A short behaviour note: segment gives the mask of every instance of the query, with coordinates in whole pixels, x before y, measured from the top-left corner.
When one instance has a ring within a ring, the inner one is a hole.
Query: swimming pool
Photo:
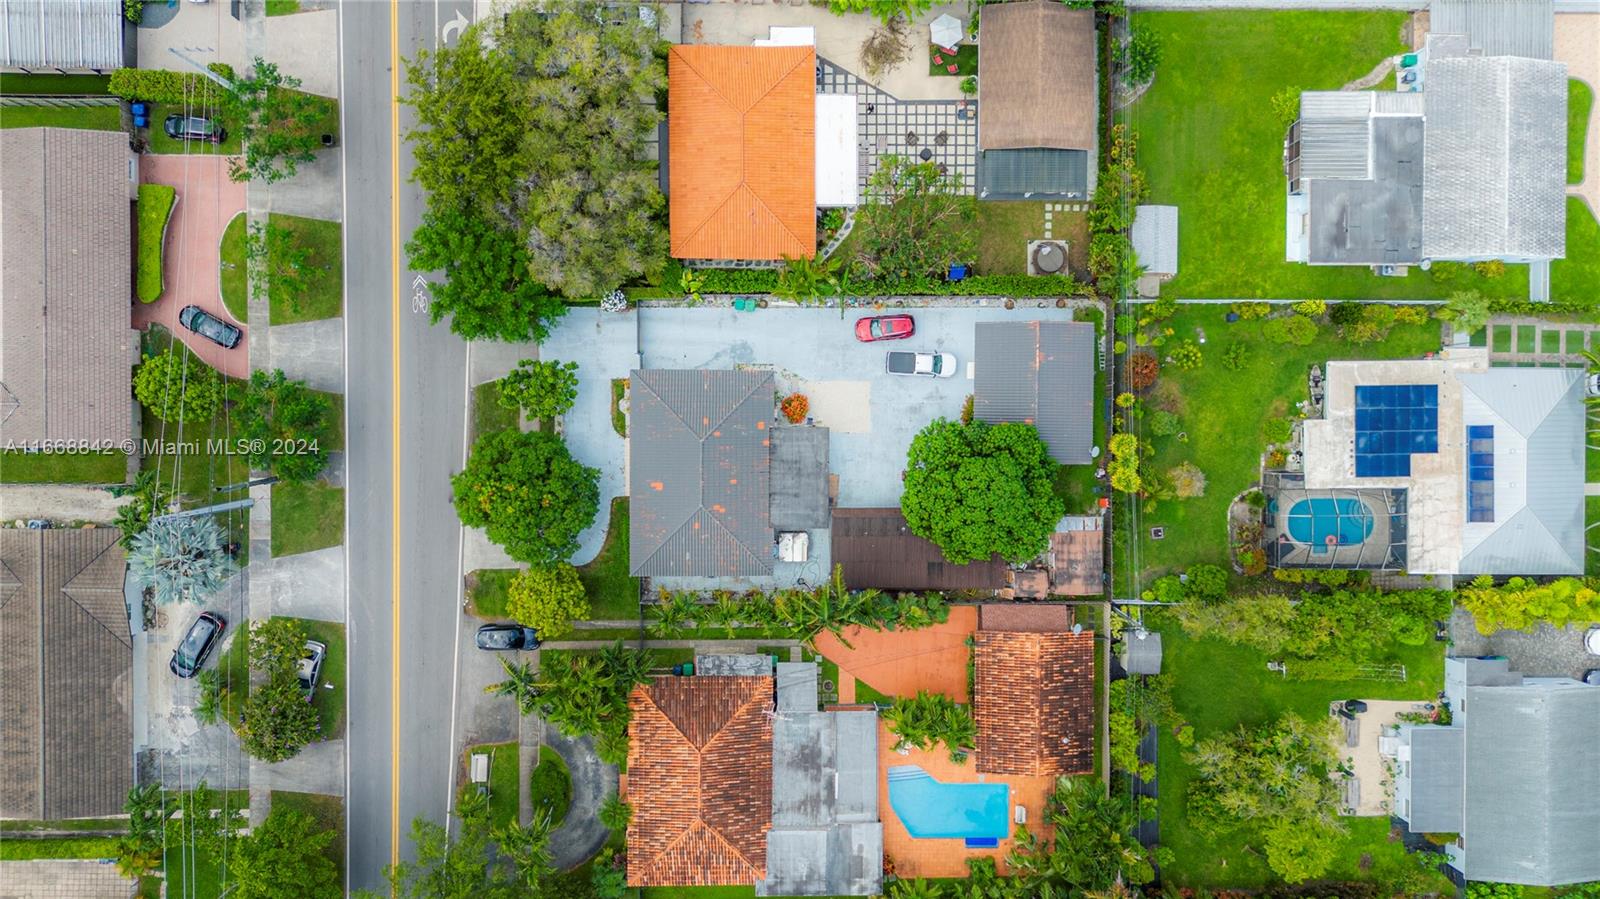
[[[913,838],[1003,839],[1009,835],[1008,803],[1009,789],[1005,783],[942,783],[917,766],[892,766],[886,774],[891,808]]]
[[[1356,545],[1362,543],[1373,531],[1373,518],[1366,504],[1359,499],[1319,497],[1299,500],[1289,511],[1287,525],[1290,536],[1296,542],[1309,545],[1314,554],[1328,551],[1328,537],[1335,537],[1337,545]]]

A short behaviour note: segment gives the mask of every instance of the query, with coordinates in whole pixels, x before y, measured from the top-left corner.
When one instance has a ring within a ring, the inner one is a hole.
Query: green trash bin
[[[1403,54],[1400,64],[1403,68],[1407,68],[1416,66],[1418,62],[1418,55],[1414,53]]]

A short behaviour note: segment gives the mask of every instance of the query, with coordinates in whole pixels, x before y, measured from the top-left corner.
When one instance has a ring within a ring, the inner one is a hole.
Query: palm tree
[[[819,260],[812,258],[786,256],[774,292],[776,296],[802,303],[813,303],[820,300],[822,292],[836,282],[834,276],[839,267],[839,261],[835,258]]]
[[[495,831],[495,837],[500,853],[511,860],[522,883],[531,890],[536,890],[541,880],[551,867],[551,854],[549,848],[549,840],[552,829],[550,818],[546,811],[535,815],[527,826],[512,824]]]
[[[668,639],[676,637],[699,612],[699,604],[694,594],[687,592],[677,592],[669,593],[662,591],[663,600],[654,606],[654,619],[647,628],[652,636]]]
[[[531,715],[537,711],[541,694],[539,678],[539,673],[528,663],[515,663],[501,657],[500,662],[508,679],[487,686],[483,689],[486,694],[512,697],[516,702],[522,715]]]

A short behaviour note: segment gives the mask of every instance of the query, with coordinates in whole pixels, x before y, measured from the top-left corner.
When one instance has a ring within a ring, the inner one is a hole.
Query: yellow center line
[[[399,101],[400,93],[400,62],[398,29],[399,1],[391,0],[391,118],[393,143],[391,149],[392,171],[392,245],[394,296],[391,314],[392,404],[392,483],[391,487],[392,501],[392,600],[391,772],[391,864],[398,865],[400,861],[400,656],[401,649],[400,618],[400,553],[401,549],[400,492],[400,312],[403,287],[400,236],[400,153],[401,149]]]

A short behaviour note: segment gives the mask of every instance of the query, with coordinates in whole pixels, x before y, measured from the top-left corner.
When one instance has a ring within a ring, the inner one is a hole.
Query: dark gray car
[[[202,612],[191,625],[174,651],[168,668],[180,678],[190,678],[197,674],[226,629],[225,618],[210,612]]]
[[[242,338],[242,332],[235,326],[219,319],[195,305],[190,305],[180,311],[179,321],[182,326],[228,349],[234,348]]]
[[[505,624],[487,624],[480,627],[476,634],[476,647],[482,650],[501,651],[532,650],[541,644],[535,630],[512,623]]]
[[[213,120],[203,117],[176,115],[166,116],[163,123],[163,129],[167,136],[177,140],[196,140],[220,143],[226,139],[227,131]]]

